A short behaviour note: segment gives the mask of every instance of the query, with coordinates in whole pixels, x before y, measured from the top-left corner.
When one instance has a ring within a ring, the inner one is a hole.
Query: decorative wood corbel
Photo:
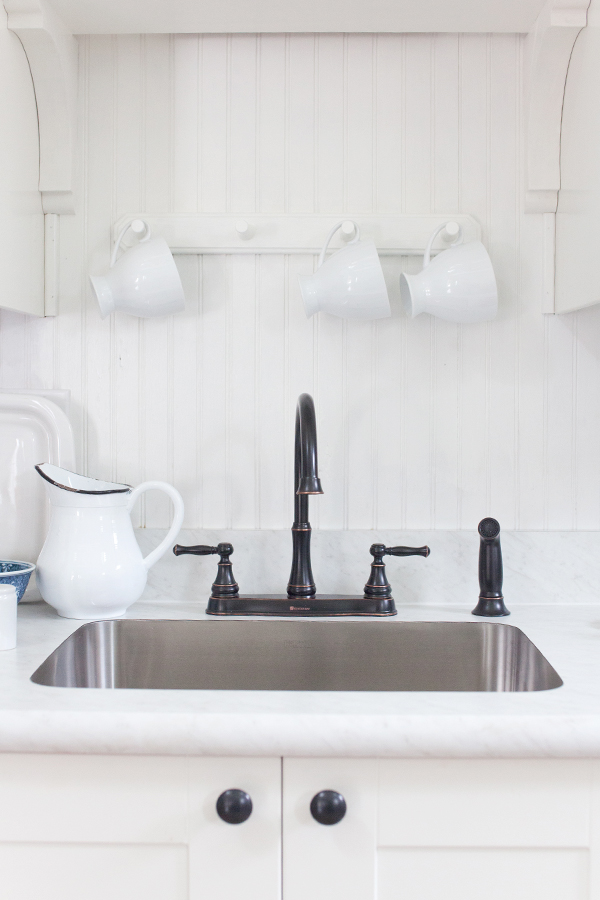
[[[537,20],[534,29],[527,37],[526,82],[526,183],[525,211],[536,213],[556,213],[560,184],[560,145],[562,110],[568,68],[574,44],[581,30],[587,23],[587,11],[591,0],[548,0]]]
[[[45,0],[3,0],[8,17],[8,26],[21,40],[30,65],[38,110],[40,148],[40,175],[39,184],[44,212],[48,214],[62,214],[75,212],[74,197],[76,154],[76,118],[78,47],[76,39],[67,30]]]

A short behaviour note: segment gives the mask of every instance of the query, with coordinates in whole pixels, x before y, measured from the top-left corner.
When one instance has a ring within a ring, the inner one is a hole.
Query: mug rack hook
[[[237,219],[235,226],[236,232],[239,238],[243,240],[248,240],[254,236],[255,232],[254,228],[247,220],[243,219]]]
[[[127,231],[130,229],[138,236],[143,235],[140,239],[140,243],[149,239],[152,234],[151,229],[145,221],[141,219],[134,219],[123,227],[116,239],[112,251],[110,263],[110,269],[114,266],[117,258],[117,254],[121,243]]]
[[[455,246],[461,243],[463,239],[463,231],[461,225],[456,222],[451,221],[442,224],[434,231],[430,238],[424,253],[423,265],[424,269],[430,263],[432,247],[437,236],[442,232],[445,240],[450,242],[450,246]]]

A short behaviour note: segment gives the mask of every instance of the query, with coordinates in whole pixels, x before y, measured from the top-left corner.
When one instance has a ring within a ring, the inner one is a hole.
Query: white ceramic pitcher
[[[48,534],[37,563],[37,584],[43,598],[63,617],[78,619],[119,617],[141,596],[146,584],[148,570],[171,546],[181,528],[184,512],[183,500],[177,490],[167,483],[156,481],[145,482],[133,489],[128,485],[111,483],[81,476],[45,462],[35,467],[46,483],[51,504],[51,516]],[[161,490],[170,497],[174,505],[173,523],[165,539],[144,559],[135,538],[129,512],[141,493],[151,489]]]

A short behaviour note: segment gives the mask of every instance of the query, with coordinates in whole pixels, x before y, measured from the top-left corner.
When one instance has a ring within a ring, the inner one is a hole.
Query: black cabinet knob
[[[310,805],[310,810],[314,819],[321,824],[326,825],[333,825],[339,823],[345,816],[347,809],[344,797],[338,792],[331,790],[323,790],[316,794],[313,798]]]
[[[230,789],[223,792],[218,798],[216,805],[216,809],[219,816],[222,820],[230,824],[239,824],[244,822],[250,817],[253,807],[251,798],[249,794],[239,789]]]

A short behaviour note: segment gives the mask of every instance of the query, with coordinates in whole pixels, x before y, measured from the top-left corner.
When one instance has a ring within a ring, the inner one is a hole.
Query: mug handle
[[[139,239],[139,243],[149,240],[152,235],[151,230],[147,223],[140,219],[134,219],[123,227],[116,239],[112,251],[109,268],[111,268],[115,265],[118,251],[122,240],[126,232],[131,228],[137,234],[144,230],[146,233]],[[139,228],[144,225],[143,229]]]
[[[348,241],[348,245],[357,242],[360,238],[360,231],[358,225],[351,220],[343,220],[336,224],[330,231],[327,237],[324,245],[319,257],[317,269],[321,267],[325,259],[326,252],[331,239],[336,232],[348,221],[351,221],[354,226],[356,234],[352,240]]]
[[[132,490],[126,507],[129,513],[141,493],[151,489],[161,490],[170,497],[174,505],[174,518],[168,533],[161,543],[148,555],[142,561],[148,570],[161,558],[177,536],[183,523],[184,511],[184,504],[181,496],[175,488],[167,483],[159,481],[149,481],[141,484]]]
[[[457,223],[445,222],[436,229],[431,236],[425,250],[423,261],[423,268],[429,265],[433,244],[437,236],[451,224],[455,224]],[[463,230],[459,223],[458,228],[458,236],[451,242],[450,246],[456,246],[463,242]]]

